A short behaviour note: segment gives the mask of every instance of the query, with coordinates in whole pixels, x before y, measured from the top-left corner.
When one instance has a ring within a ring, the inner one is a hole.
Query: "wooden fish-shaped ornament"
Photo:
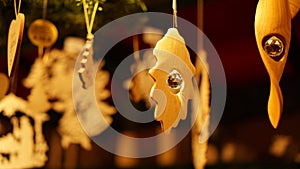
[[[156,102],[155,115],[154,115],[156,120],[161,122],[162,129],[165,131],[169,131],[172,127],[176,127],[181,119],[184,120],[187,115],[187,108],[188,100],[193,98],[195,92],[193,87],[193,83],[192,79],[195,74],[195,68],[191,62],[189,53],[185,45],[185,41],[176,28],[170,28],[164,37],[159,41],[157,43],[153,51],[157,61],[154,67],[149,70],[149,75],[153,78],[155,82],[151,90],[150,97]]]
[[[288,1],[286,0],[259,0],[256,11],[255,20],[255,33],[257,45],[262,59],[269,75],[271,84],[270,89],[270,94],[268,104],[268,112],[270,121],[273,127],[277,128],[283,109],[283,98],[281,90],[279,84],[286,62],[290,45],[291,33],[291,16]]]

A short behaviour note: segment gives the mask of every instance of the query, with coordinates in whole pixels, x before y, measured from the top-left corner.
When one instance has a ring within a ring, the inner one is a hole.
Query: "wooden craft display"
[[[287,59],[289,49],[290,45],[291,35],[291,20],[296,14],[299,9],[300,3],[296,0],[260,0],[257,6],[255,18],[255,33],[257,45],[262,59],[269,75],[271,84],[270,89],[270,94],[268,104],[268,110],[269,118],[273,127],[277,128],[283,109],[283,98],[281,90],[279,84]]]
[[[185,41],[181,36],[176,28],[170,28],[166,34],[156,45],[153,52],[157,60],[155,66],[149,70],[149,73],[155,82],[150,94],[151,97],[157,104],[155,111],[155,119],[161,122],[162,129],[165,131],[177,126],[180,119],[185,119],[187,115],[187,104],[188,100],[192,98],[194,93],[192,82],[192,79],[195,73],[195,68],[191,62],[189,53],[185,45]]]

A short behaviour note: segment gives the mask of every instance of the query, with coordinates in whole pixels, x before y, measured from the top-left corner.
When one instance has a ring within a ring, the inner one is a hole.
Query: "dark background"
[[[204,5],[204,26],[203,30],[218,52],[224,67],[227,81],[227,99],[224,113],[218,127],[210,139],[210,144],[219,151],[218,160],[206,168],[249,169],[284,169],[300,168],[299,164],[300,160],[295,160],[300,151],[300,130],[298,126],[300,119],[300,110],[299,106],[300,86],[300,17],[299,13],[292,21],[292,38],[290,51],[284,73],[280,84],[284,98],[284,108],[281,120],[277,130],[273,129],[268,119],[267,110],[267,104],[269,92],[269,78],[259,54],[255,41],[254,28],[254,20],[257,0],[205,0]],[[51,139],[49,155],[48,169],[56,163],[67,164],[76,168],[118,168],[114,163],[115,156],[94,145],[92,151],[85,151],[77,145],[73,145],[67,150],[63,150],[59,144],[60,137],[55,130],[55,125],[60,117],[54,112],[49,112],[52,120],[46,124],[45,128],[47,139]],[[37,49],[28,40],[26,31],[30,22],[42,15],[33,15],[40,11],[40,2],[30,7],[31,0],[27,2],[23,2],[21,10],[27,18],[21,52],[17,95],[25,98],[30,92],[21,85],[22,78],[26,77],[37,55]],[[55,23],[59,30],[60,36],[54,47],[61,49],[64,37],[75,36],[84,37],[85,28],[83,20],[71,22],[65,15],[72,12],[73,7],[67,8],[75,4],[70,1],[65,7],[59,3],[58,6],[65,11],[55,12],[61,10],[54,7],[58,5],[50,0],[47,18]],[[0,71],[7,74],[6,59],[6,42],[9,23],[14,16],[11,2],[3,1],[1,5],[0,30],[1,43],[0,54]],[[95,30],[115,18],[131,13],[143,11],[137,6],[130,6],[130,11],[119,1],[109,1],[101,14],[97,14]],[[170,168],[193,168],[191,155],[190,140],[190,134],[177,146],[177,160]],[[183,18],[195,24],[197,23],[197,0],[180,0],[178,4],[178,15]],[[292,139],[286,151],[282,157],[275,157],[268,152],[274,137],[279,135],[288,136]],[[170,0],[144,0],[149,11],[172,13]],[[110,63],[115,63],[125,57],[124,52],[132,52],[131,40],[125,40],[119,47]],[[231,161],[227,162],[221,159],[222,149],[227,143],[234,144],[237,148],[237,153]],[[155,163],[156,156],[145,159],[139,159],[136,168],[161,168]],[[126,127],[126,123],[116,114],[113,125],[117,128]],[[72,26],[66,30],[66,25],[73,23],[79,26]],[[133,132],[139,135],[139,131],[134,128],[130,128]],[[79,7],[74,13],[82,14]],[[151,132],[151,128],[144,133]],[[159,124],[153,124],[156,128]],[[60,153],[61,157],[55,154]]]

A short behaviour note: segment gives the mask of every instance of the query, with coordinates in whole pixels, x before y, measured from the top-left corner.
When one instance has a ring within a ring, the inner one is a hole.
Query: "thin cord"
[[[20,11],[21,4],[21,0],[19,0],[18,8],[17,10],[16,4],[16,0],[14,0],[14,8],[16,18],[17,16]]]
[[[97,1],[95,5],[94,6],[93,12],[91,18],[90,25],[90,29],[89,27],[88,33],[91,34],[94,22],[96,13],[97,11],[99,2]]]
[[[178,27],[177,20],[177,4],[176,0],[173,0],[172,9],[173,7],[173,27],[176,28]]]
[[[87,11],[87,7],[88,7],[85,0],[81,0],[83,1],[83,7],[85,19],[86,24],[87,32],[89,31],[89,20]]]
[[[204,19],[204,1],[202,0],[198,0],[197,3],[197,25],[200,30],[203,31],[204,25],[203,21]],[[200,33],[198,36],[198,50],[203,50],[203,37]]]
[[[98,1],[95,3],[91,17],[91,19],[89,22],[88,11],[87,13],[88,6],[86,2],[86,0],[82,0],[83,2],[83,6],[85,19],[87,31],[87,36],[91,36],[92,34],[92,30],[95,18],[95,17],[98,7],[99,2]]]
[[[43,14],[42,15],[43,19],[45,19],[47,14],[47,4],[48,0],[43,0]]]

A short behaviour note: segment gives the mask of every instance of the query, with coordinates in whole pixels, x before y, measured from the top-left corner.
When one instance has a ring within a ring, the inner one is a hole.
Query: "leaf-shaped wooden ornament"
[[[12,69],[14,61],[19,55],[21,45],[22,41],[23,35],[24,26],[25,18],[24,14],[20,13],[19,12],[16,16],[16,19],[13,20],[10,25],[8,35],[8,39],[7,54],[8,72],[8,76],[10,76]]]
[[[283,99],[281,90],[279,84],[286,62],[288,54],[290,44],[291,34],[291,16],[288,1],[286,0],[259,0],[256,11],[255,20],[255,33],[257,45],[262,59],[269,75],[271,83],[269,100],[268,103],[268,108],[269,118],[274,128],[277,128],[281,115],[283,108]]]
[[[156,45],[153,52],[157,60],[155,66],[149,70],[149,73],[155,82],[151,90],[150,96],[156,103],[155,115],[155,119],[161,122],[162,129],[165,131],[177,126],[180,119],[185,119],[187,115],[187,108],[188,100],[193,98],[194,90],[192,80],[195,73],[195,68],[191,62],[189,53],[185,45],[185,41],[181,36],[176,28],[170,28],[166,34]]]

